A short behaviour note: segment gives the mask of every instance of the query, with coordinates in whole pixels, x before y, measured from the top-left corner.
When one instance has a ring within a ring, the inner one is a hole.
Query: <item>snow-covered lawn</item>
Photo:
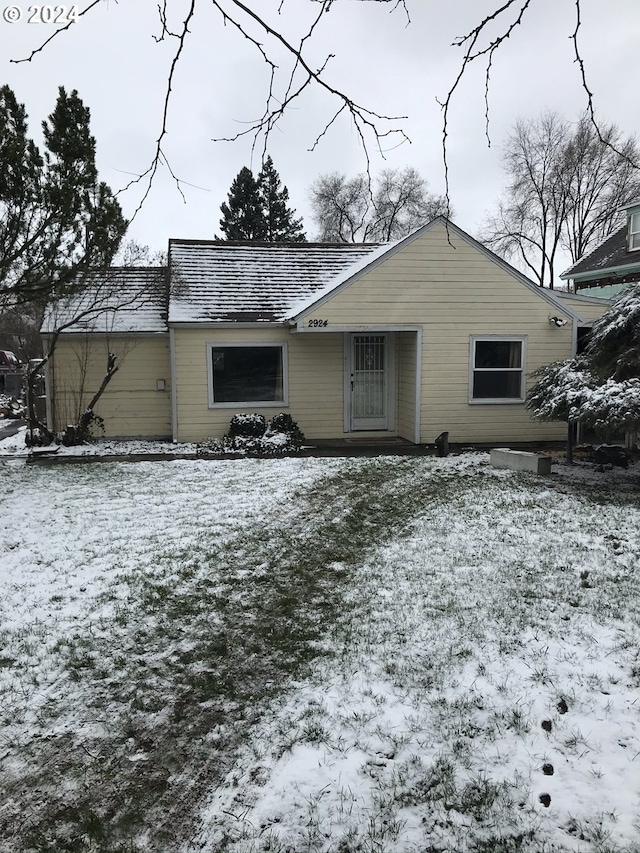
[[[10,459],[0,462],[2,493],[0,672],[0,852],[19,851],[376,851],[632,851],[640,848],[640,494],[637,469],[599,473],[556,466],[547,479],[491,469],[484,453],[437,459],[429,457],[142,462],[41,467]]]

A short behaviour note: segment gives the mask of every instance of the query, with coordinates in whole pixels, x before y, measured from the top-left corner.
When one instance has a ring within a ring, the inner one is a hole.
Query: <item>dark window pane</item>
[[[517,368],[521,367],[521,341],[497,341],[476,341],[475,350],[475,368]]]
[[[591,333],[591,328],[587,327],[578,327],[577,334],[577,345],[576,354],[579,355],[585,352],[586,348],[588,344]]]
[[[264,401],[283,402],[283,371],[282,348],[278,347],[216,347],[212,349],[214,402],[218,403],[231,402],[257,402]]]
[[[511,398],[519,399],[521,395],[521,371],[475,371],[473,383],[473,399]]]

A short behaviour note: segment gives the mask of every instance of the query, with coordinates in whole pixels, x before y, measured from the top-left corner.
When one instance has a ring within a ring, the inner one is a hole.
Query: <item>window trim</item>
[[[640,211],[635,211],[630,214],[628,220],[628,252],[640,251]],[[637,226],[636,230],[633,230],[633,224],[634,218],[637,218]],[[635,237],[637,241],[637,245],[632,245]]]
[[[240,407],[255,408],[279,408],[288,407],[289,403],[288,394],[288,346],[286,341],[257,342],[253,341],[232,342],[224,341],[209,341],[206,345],[207,380],[208,388],[208,409],[231,409]],[[255,348],[259,347],[280,348],[282,352],[282,393],[283,399],[271,401],[247,401],[215,402],[214,396],[213,371],[213,364],[212,353],[214,348],[229,348],[233,347],[240,348]]]
[[[493,405],[524,405],[526,394],[526,373],[527,335],[471,335],[469,349],[469,370],[468,403],[472,405],[482,405],[486,404]],[[514,372],[521,371],[520,397],[498,398],[473,398],[474,374],[477,369],[487,372],[492,370],[499,371],[510,370]],[[521,366],[517,368],[475,368],[476,342],[495,341],[508,342],[519,341],[521,345]]]

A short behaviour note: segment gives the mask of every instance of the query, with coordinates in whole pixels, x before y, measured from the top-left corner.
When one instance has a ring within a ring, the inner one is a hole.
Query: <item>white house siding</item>
[[[298,423],[308,439],[343,436],[343,335],[334,333],[291,333],[286,326],[264,328],[264,324],[251,328],[225,329],[217,327],[176,327],[174,333],[176,388],[177,441],[201,441],[209,437],[220,438],[227,431],[232,415],[238,412],[258,411],[268,419],[281,411],[288,412]],[[209,408],[207,361],[209,344],[240,343],[253,344],[270,343],[287,343],[289,405],[259,406],[248,404],[235,407]]]
[[[423,350],[421,372],[421,442],[431,442],[442,430],[449,430],[451,442],[511,442],[563,439],[566,427],[562,424],[542,424],[532,421],[523,404],[469,404],[469,348],[471,335],[527,336],[526,372],[530,375],[537,368],[552,361],[569,357],[572,351],[572,327],[570,322],[561,329],[549,323],[549,317],[563,313],[562,308],[548,302],[476,248],[439,224],[405,246],[398,252],[337,293],[304,317],[304,326],[312,319],[326,320],[330,327],[354,328],[368,323],[379,327],[423,324]],[[400,382],[406,399],[409,380]],[[402,430],[407,430],[406,416],[401,414]]]
[[[99,387],[106,371],[108,353],[116,353],[118,369],[94,410],[104,421],[104,436],[109,437],[167,437],[171,435],[170,404],[169,334],[155,334],[131,336],[93,335],[64,335],[58,340],[49,372],[50,380],[53,384],[52,406],[55,431],[62,430],[67,424],[77,422],[78,417]],[[165,391],[158,391],[156,385],[158,379],[165,380]]]

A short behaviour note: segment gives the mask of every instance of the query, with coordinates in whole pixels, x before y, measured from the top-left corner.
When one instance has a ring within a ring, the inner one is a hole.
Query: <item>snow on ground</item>
[[[532,479],[524,489],[509,475],[479,485],[444,511],[439,507],[418,520],[411,536],[378,549],[359,569],[347,618],[349,642],[338,664],[330,657],[257,730],[224,784],[212,792],[198,839],[203,850],[216,843],[229,850],[416,850],[511,849],[602,850],[636,850],[640,844],[640,710],[638,698],[639,583],[635,575],[640,547],[638,507],[590,506]]]
[[[196,454],[197,444],[185,443],[177,444],[170,442],[139,440],[126,441],[103,439],[88,444],[72,447],[56,446],[55,456],[111,456],[115,455],[122,456],[143,454],[166,455],[179,453],[184,454]],[[16,434],[7,438],[0,440],[0,457],[29,457],[29,449],[25,444],[26,427],[22,427]]]
[[[238,460],[34,467],[19,459],[2,461],[2,618],[0,637],[0,851],[54,849],[72,840],[86,850],[130,850],[331,851],[513,850],[630,851],[640,848],[640,659],[640,578],[640,514],[637,470],[604,472],[555,466],[552,477],[541,478],[490,469],[486,453],[445,458]]]

